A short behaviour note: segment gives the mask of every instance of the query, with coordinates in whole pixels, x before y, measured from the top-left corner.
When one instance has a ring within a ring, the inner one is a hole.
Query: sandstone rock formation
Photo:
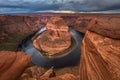
[[[55,77],[55,73],[53,67],[51,68],[45,72],[42,76],[39,77],[39,79],[44,79],[48,78]]]
[[[120,21],[120,16],[118,15],[113,15],[107,14],[109,15],[92,14],[29,14],[31,15],[27,14],[28,15],[23,14],[19,14],[17,15],[0,15],[0,38],[1,36],[0,41],[0,43],[5,42],[10,38],[12,37],[13,39],[13,34],[15,35],[27,33],[31,33],[41,28],[41,26],[45,25],[48,21],[49,18],[53,16],[60,16],[64,19],[67,24],[67,25],[75,27],[78,31],[83,32],[85,32],[87,27],[87,26],[92,19],[97,18],[98,22],[100,22],[99,24],[101,25],[101,21],[103,25],[104,23],[108,25],[109,26],[108,24],[110,23],[110,27],[112,24],[119,25],[118,21]],[[107,30],[106,28],[103,30],[102,30],[105,35],[105,30],[105,29]],[[115,32],[111,32],[114,33],[116,32],[116,29]],[[114,30],[115,29],[111,28],[112,29]],[[99,33],[101,32],[99,31],[98,31]],[[118,33],[117,36],[119,36]],[[116,21],[113,20],[118,20]]]
[[[24,72],[19,79],[20,80],[24,80],[28,79],[26,80],[33,79],[33,80],[44,79],[54,77],[55,77],[55,75],[53,67],[48,70],[42,67],[38,66],[34,66],[27,68]]]
[[[38,80],[77,80],[79,79],[75,76],[71,74],[66,73],[66,74],[59,76],[51,78],[41,79]]]
[[[90,21],[88,25],[88,30],[92,31],[101,35],[106,36],[112,38],[120,39],[120,26],[119,28],[120,22],[120,18],[119,17],[117,18],[95,18]]]
[[[28,77],[30,78],[24,78],[19,80],[79,80],[77,77],[72,74],[67,73],[63,75],[50,78],[44,78],[40,79],[42,78],[36,79],[37,78],[32,78]]]
[[[75,23],[74,27],[79,31],[83,33],[85,33],[87,29],[87,27],[89,23],[91,20],[92,19],[87,19],[78,17],[75,22]]]
[[[41,29],[41,26],[46,24],[47,23],[47,19],[50,17],[45,16],[47,17],[43,16],[45,17],[37,16],[32,16],[28,15],[30,16],[26,16],[20,15],[21,16],[15,15],[0,15],[0,28],[1,28],[0,32],[3,32],[7,34],[15,34],[13,33],[19,34],[31,32],[38,30],[40,27]]]
[[[53,68],[52,66],[49,70],[47,70],[39,66],[33,66],[31,67],[26,69],[22,75],[21,76],[19,80],[79,80],[77,79],[79,78],[74,75],[69,73],[61,74],[63,75],[58,75],[57,73],[55,73],[54,69]],[[56,75],[57,74],[57,77]]]
[[[44,54],[51,56],[52,55],[54,55],[65,50],[70,47],[71,43],[71,35],[69,29],[67,25],[62,18],[58,17],[53,17],[51,18],[50,18],[46,26],[47,27],[47,31],[42,33],[42,34],[37,37],[33,42],[33,43],[36,49],[37,48],[39,50],[41,50],[47,53]]]
[[[30,71],[32,73],[30,73],[32,77],[36,79],[40,78],[40,76],[41,76],[47,71],[45,69],[39,66],[33,66],[29,68],[25,71],[28,72]]]
[[[86,14],[88,15],[80,14],[76,14],[72,15],[68,14],[60,14],[64,19],[68,25],[70,25],[75,26],[77,30],[81,32],[85,32],[87,30],[86,28],[88,27],[89,32],[87,32],[85,37],[83,41],[81,61],[80,70],[80,80],[120,80],[119,75],[120,71],[119,67],[120,67],[119,59],[120,59],[119,55],[120,51],[119,45],[120,43],[119,41],[120,37],[120,26],[119,28],[120,20],[120,15],[98,15],[92,14],[94,15]],[[9,45],[13,47],[12,43],[10,43],[6,44],[6,41],[10,38],[8,37],[13,37],[13,35],[11,34],[17,35],[19,34],[30,33],[39,29],[43,25],[47,23],[47,19],[48,19],[55,14],[44,14],[45,15],[36,16],[35,14],[34,16],[28,15],[24,16],[22,15],[16,16],[18,15],[0,15],[0,43],[1,43],[5,42],[5,45],[3,46],[0,44],[0,48],[2,48]],[[0,52],[1,53],[6,53],[4,54],[0,54],[0,80],[13,80],[17,79],[18,74],[19,75],[24,71],[23,68],[19,67],[19,65],[25,66],[25,61],[26,58],[21,56],[18,57],[18,53],[12,54],[15,52],[8,52],[4,51],[6,52]],[[29,78],[29,74],[25,74],[22,76],[26,76],[30,79],[28,80],[36,80],[33,78]],[[53,80],[62,79],[59,77],[55,77],[55,78],[50,79]],[[21,58],[19,59],[21,63],[16,66],[18,60],[17,58]],[[5,58],[6,56],[7,55],[10,57]],[[20,69],[22,71],[19,73],[18,73]],[[46,32],[49,33],[51,33],[51,31]],[[71,78],[71,80],[75,80],[73,79]],[[10,72],[13,71],[14,69],[14,72]],[[58,14],[56,14],[56,15],[60,15]],[[17,59],[17,61],[14,60]],[[28,60],[26,60],[26,61],[30,61]],[[14,42],[14,37],[13,40]],[[110,39],[113,38],[115,39]],[[12,66],[13,63],[13,68]],[[35,74],[38,72],[34,73]]]
[[[29,64],[31,61],[31,55],[26,55],[25,53],[21,52],[16,52],[4,51],[0,51],[0,80],[17,80],[21,75],[25,69]]]
[[[120,80],[120,40],[118,39],[114,39],[110,38],[97,34],[97,31],[96,33],[89,31],[87,31],[82,43],[82,48],[81,46],[82,53],[80,63],[80,80]],[[108,29],[108,32],[107,32],[105,33],[109,33],[110,37],[114,37],[110,35],[114,35],[112,34],[112,30],[110,26],[111,32],[109,32],[110,31],[108,27],[103,27],[99,26],[100,27],[98,31],[98,32],[104,29],[106,32]],[[118,37],[119,39],[119,35],[116,34],[115,37],[116,38]],[[94,28],[95,30],[99,28],[97,26],[96,28]],[[115,26],[114,28],[113,26],[114,30],[116,30]],[[93,28],[91,28],[92,31]],[[107,25],[109,25],[108,23]],[[107,28],[107,30],[105,29]]]

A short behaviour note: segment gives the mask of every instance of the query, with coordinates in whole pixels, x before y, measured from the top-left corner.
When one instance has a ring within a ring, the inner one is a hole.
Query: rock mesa
[[[33,43],[36,49],[37,48],[39,50],[41,50],[45,52],[47,56],[48,55],[56,55],[56,54],[65,50],[70,47],[71,43],[71,35],[69,29],[69,28],[62,18],[58,17],[53,17],[51,18],[50,18],[46,26],[47,28],[47,30],[37,37],[33,42]]]

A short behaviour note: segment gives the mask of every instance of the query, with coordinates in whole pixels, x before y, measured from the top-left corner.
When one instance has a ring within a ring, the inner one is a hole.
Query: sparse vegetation
[[[22,42],[23,38],[24,40],[26,36],[27,37],[29,35],[31,34],[29,33],[23,33],[25,34],[14,35],[9,38],[6,42],[0,44],[0,50],[5,50],[12,51],[16,51],[18,47],[18,45]]]

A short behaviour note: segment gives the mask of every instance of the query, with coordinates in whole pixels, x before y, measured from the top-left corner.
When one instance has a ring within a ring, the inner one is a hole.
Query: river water
[[[74,41],[73,43],[75,44],[70,46],[72,46],[71,50],[69,50],[66,52],[65,50],[65,54],[67,53],[67,55],[62,55],[64,56],[58,57],[59,56],[52,58],[54,57],[46,56],[42,55],[42,52],[41,52],[35,48],[34,48],[32,39],[37,35],[39,35],[43,32],[46,31],[46,27],[42,27],[41,29],[36,32],[36,33],[29,36],[24,40],[23,41],[21,45],[21,50],[27,54],[32,54],[32,62],[37,65],[39,66],[48,68],[52,66],[56,68],[60,68],[68,66],[73,66],[79,64],[81,51],[80,48],[83,37],[82,33],[78,32],[72,27],[70,27],[70,31],[72,35],[72,37]]]

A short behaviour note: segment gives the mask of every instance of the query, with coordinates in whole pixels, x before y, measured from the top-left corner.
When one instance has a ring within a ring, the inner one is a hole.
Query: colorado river
[[[34,35],[30,36],[23,41],[21,45],[21,50],[27,54],[32,54],[32,62],[37,65],[40,66],[49,68],[47,67],[55,66],[53,67],[58,68],[68,66],[72,66],[78,64],[80,60],[80,51],[81,53],[80,48],[83,37],[83,35],[79,32],[76,31],[73,27],[69,27],[70,29],[71,34],[73,39],[73,45],[71,45],[71,49],[68,49],[68,51],[63,52],[67,55],[63,55],[54,57],[48,56],[44,56],[41,51],[40,51],[35,48],[34,48],[32,39],[37,35],[39,35],[43,32],[46,31],[46,27],[42,27],[39,31],[37,31]]]

